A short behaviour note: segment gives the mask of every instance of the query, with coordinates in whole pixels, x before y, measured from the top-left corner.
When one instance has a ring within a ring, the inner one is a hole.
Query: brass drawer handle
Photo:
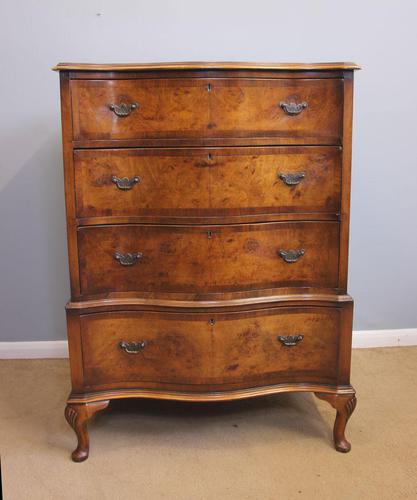
[[[300,257],[304,255],[306,250],[302,249],[291,249],[287,251],[282,249],[278,251],[278,255],[287,263],[294,263],[298,261]]]
[[[143,256],[144,255],[140,252],[132,253],[126,253],[124,254],[117,252],[112,256],[123,266],[131,266],[137,263]]]
[[[300,113],[309,106],[306,102],[297,103],[293,102],[280,102],[280,106],[284,111],[287,115],[294,116],[300,114]]]
[[[139,107],[138,103],[132,103],[128,104],[124,103],[120,103],[119,105],[115,104],[111,104],[109,105],[109,109],[115,113],[118,117],[125,117],[130,115],[132,111],[138,108]]]
[[[295,173],[286,173],[288,174],[282,173],[278,174],[278,178],[283,181],[283,183],[287,185],[288,186],[292,186],[297,185],[304,179],[306,174],[303,172],[297,172]]]
[[[278,336],[277,338],[283,345],[288,347],[295,346],[304,339],[304,335],[300,334],[297,335],[289,336]]]
[[[146,345],[146,341],[142,340],[143,341],[131,342],[122,341],[119,343],[119,347],[127,353],[130,354],[137,354],[144,349]]]
[[[130,190],[136,184],[140,182],[140,178],[137,176],[135,176],[130,179],[127,177],[120,178],[116,176],[112,176],[112,182],[116,184],[117,188],[121,190]]]

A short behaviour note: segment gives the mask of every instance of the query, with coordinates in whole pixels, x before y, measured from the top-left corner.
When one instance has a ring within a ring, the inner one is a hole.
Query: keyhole
[[[212,239],[213,235],[213,233],[210,229],[208,232],[207,230],[207,235],[208,239]]]
[[[210,92],[211,92],[212,88],[212,87],[211,83],[208,83],[207,86],[207,91]]]
[[[212,160],[213,157],[211,153],[208,153],[208,160]]]
[[[215,322],[216,321],[212,318],[208,320],[210,321],[208,322],[210,326],[214,326]]]

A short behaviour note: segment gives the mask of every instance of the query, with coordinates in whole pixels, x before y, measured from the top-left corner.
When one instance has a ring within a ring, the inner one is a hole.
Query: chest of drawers
[[[79,440],[72,457],[76,462],[87,459],[89,451],[87,422],[113,399],[131,397],[200,401],[230,400],[283,392],[311,391],[335,407],[334,443],[337,451],[350,451],[344,428],[356,404],[355,392],[350,383],[350,360],[353,305],[347,287],[353,73],[357,66],[350,63],[320,64],[176,63],[168,64],[104,65],[60,64],[61,99],[71,301],[66,305],[72,386],[65,413]]]

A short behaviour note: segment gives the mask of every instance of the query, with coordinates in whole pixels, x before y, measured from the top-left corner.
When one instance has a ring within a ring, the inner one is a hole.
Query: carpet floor
[[[351,380],[358,392],[358,405],[347,427],[347,435],[353,446],[349,454],[336,453],[330,441],[335,412],[327,403],[307,394],[287,394],[234,402],[205,404],[179,403],[148,400],[114,401],[106,411],[99,413],[90,427],[91,446],[89,459],[80,465],[70,461],[70,452],[75,446],[75,436],[63,417],[65,399],[69,391],[68,360],[0,360],[0,446],[4,500],[129,499],[207,500],[376,499],[417,499],[417,347],[354,350]]]

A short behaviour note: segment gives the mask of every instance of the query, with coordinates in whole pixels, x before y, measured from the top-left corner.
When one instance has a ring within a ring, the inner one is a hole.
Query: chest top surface
[[[102,64],[61,62],[51,68],[56,71],[124,71],[157,70],[183,70],[216,69],[255,70],[271,70],[294,71],[347,70],[358,70],[362,68],[354,62],[336,62],[314,63],[273,63],[251,62],[171,62],[149,63],[122,63],[112,64],[108,63]]]

